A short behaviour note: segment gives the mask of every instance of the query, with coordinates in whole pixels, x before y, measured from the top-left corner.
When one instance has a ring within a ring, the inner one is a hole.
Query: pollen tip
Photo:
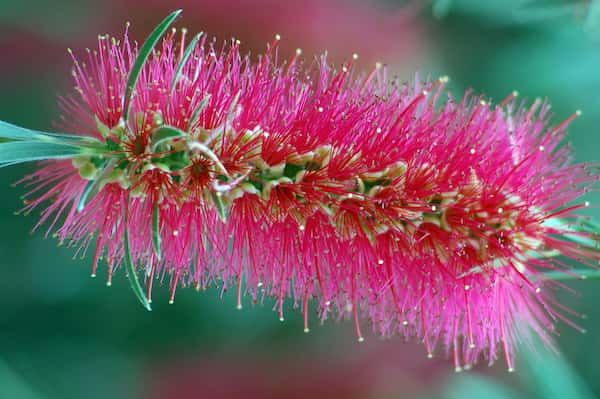
[[[579,109],[575,111],[576,116],[580,116],[582,115],[582,111]]]
[[[512,94],[514,97],[518,97],[520,93],[518,92],[520,91],[514,90],[513,89]]]
[[[96,276],[95,272],[94,274],[93,272],[90,276],[91,278],[95,278]]]
[[[241,304],[237,304],[236,307],[237,310],[242,310],[243,306]]]
[[[285,320],[284,317],[279,317],[279,321],[282,322],[286,321]]]
[[[384,66],[383,65],[381,62],[376,62],[375,64],[375,68],[379,70],[380,69]]]
[[[111,281],[107,281],[106,284],[107,287],[111,287],[112,286],[112,282]]]
[[[358,342],[360,343],[364,342],[364,337],[360,336],[359,338],[358,336]]]
[[[170,299],[172,300],[169,300],[168,304],[169,302],[169,305],[173,305],[174,304],[174,300]]]
[[[433,358],[433,354],[432,353],[428,353],[427,356],[428,359],[432,359]]]
[[[310,330],[308,327],[303,329],[304,333],[309,333],[310,331]]]
[[[352,56],[353,59],[356,60],[360,57],[359,56],[357,53],[354,53]]]
[[[301,48],[297,48],[296,50],[296,54],[299,55],[303,54],[302,53],[302,49]]]
[[[281,36],[280,34],[276,34],[275,36],[275,40],[279,41],[281,40]]]
[[[454,371],[457,373],[459,373],[463,371],[463,368],[459,366],[455,367]]]
[[[516,370],[512,367],[509,367],[508,370],[509,373],[512,373]]]
[[[444,83],[450,82],[448,81],[450,80],[449,76],[445,75],[442,76],[438,78],[439,82]]]

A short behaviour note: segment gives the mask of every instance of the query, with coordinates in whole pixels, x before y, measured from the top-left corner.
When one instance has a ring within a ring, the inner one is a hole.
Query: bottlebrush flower
[[[136,293],[147,308],[155,279],[170,285],[172,302],[178,286],[235,288],[240,309],[247,294],[252,302],[274,297],[282,321],[286,297],[302,308],[307,332],[309,300],[317,302],[321,321],[331,316],[353,318],[358,340],[362,341],[361,318],[368,318],[378,335],[422,339],[430,357],[438,346],[453,354],[456,370],[473,365],[481,356],[492,363],[501,351],[512,371],[515,343],[535,334],[547,342],[556,320],[565,320],[550,292],[557,283],[547,279],[544,271],[567,269],[554,253],[582,261],[599,259],[590,234],[564,224],[581,205],[571,205],[597,177],[585,165],[573,165],[569,150],[560,144],[571,117],[557,126],[548,127],[548,106],[537,100],[529,108],[517,102],[514,93],[497,106],[469,93],[457,101],[443,93],[446,79],[402,84],[390,79],[379,65],[366,76],[355,73],[351,60],[335,71],[324,58],[304,66],[297,55],[284,62],[277,61],[277,38],[255,65],[240,53],[238,42],[219,48],[197,35],[186,48],[186,33],[170,32],[156,51],[151,49],[179,13],[174,13],[159,25],[139,51],[125,38],[99,37],[98,47],[84,61],[74,58],[75,94],[62,99],[64,129],[82,136],[51,135],[2,124],[2,135],[14,141],[0,144],[0,162],[7,164],[52,157],[21,182],[29,187],[25,212],[44,207],[38,226],[47,223],[60,241],[94,252],[93,276],[102,259],[107,266],[109,285],[116,268],[125,264]],[[142,294],[136,273],[144,272],[148,299]]]

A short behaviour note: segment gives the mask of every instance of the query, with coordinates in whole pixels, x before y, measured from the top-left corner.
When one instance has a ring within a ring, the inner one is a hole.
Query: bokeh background
[[[588,332],[584,335],[563,324],[558,326],[558,353],[523,351],[518,358],[517,373],[508,374],[501,360],[491,369],[482,364],[471,371],[455,374],[449,361],[440,356],[429,361],[421,344],[367,335],[366,343],[357,344],[348,323],[327,323],[304,335],[299,313],[289,308],[287,321],[280,323],[269,302],[235,311],[233,295],[181,289],[174,305],[167,305],[167,290],[158,289],[152,314],[144,311],[136,301],[122,272],[107,289],[102,278],[89,279],[90,259],[72,259],[72,249],[58,248],[51,238],[43,240],[44,231],[31,232],[37,216],[22,217],[12,213],[22,206],[19,198],[25,189],[9,185],[30,169],[31,165],[0,169],[0,398],[394,398],[593,398],[600,394],[600,281],[568,282],[578,293],[559,292],[560,301],[588,316],[578,321]],[[360,68],[371,68],[378,60],[403,79],[412,79],[416,70],[423,76],[450,75],[451,89],[458,94],[469,88],[499,101],[516,88],[524,98],[549,97],[557,123],[579,108],[584,114],[571,125],[569,138],[579,161],[600,160],[600,1],[468,0],[411,1],[389,0],[237,0],[102,0],[0,0],[0,119],[36,129],[49,129],[59,116],[56,95],[71,88],[67,46],[78,52],[95,45],[97,33],[122,33],[126,21],[132,21],[131,35],[140,41],[172,8],[184,8],[184,17],[177,23],[193,32],[202,30],[222,41],[235,35],[252,54],[260,53],[276,32],[282,35],[282,50],[289,53],[301,46],[307,59],[325,51],[338,65],[358,52]],[[588,215],[600,218],[598,193],[590,192]]]

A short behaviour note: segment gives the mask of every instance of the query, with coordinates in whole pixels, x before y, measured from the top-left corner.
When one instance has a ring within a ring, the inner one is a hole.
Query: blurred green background
[[[167,290],[157,289],[153,313],[145,312],[138,304],[122,272],[107,289],[102,278],[89,279],[90,259],[72,259],[72,249],[58,248],[52,239],[43,240],[44,231],[31,232],[37,216],[15,216],[24,188],[9,186],[33,167],[29,165],[0,170],[0,398],[472,398],[591,398],[600,394],[600,306],[600,281],[568,282],[578,293],[558,293],[561,302],[588,316],[580,322],[588,332],[584,335],[563,324],[558,325],[560,355],[524,351],[518,356],[517,372],[509,375],[501,360],[491,369],[482,364],[467,373],[455,374],[449,361],[440,356],[429,361],[421,344],[393,339],[384,341],[370,334],[364,344],[356,344],[349,323],[327,323],[304,335],[299,314],[289,306],[285,323],[278,322],[270,301],[236,312],[232,295],[219,296],[219,291],[179,290],[175,305],[167,305]],[[287,2],[270,0],[184,0],[177,2],[153,0],[54,0],[1,0],[0,5],[0,119],[32,128],[49,129],[60,114],[55,97],[71,88],[67,46],[80,53],[86,47],[95,47],[97,33],[121,33],[126,20],[133,22],[131,35],[141,41],[154,25],[173,8],[184,7],[184,17],[177,24],[220,38],[239,37],[247,50],[258,54],[275,33],[281,33],[284,53],[302,47],[307,58],[326,50],[337,65],[357,51],[361,67],[369,68],[379,60],[404,79],[411,79],[417,69],[423,75],[450,75],[452,90],[459,94],[469,87],[499,101],[516,88],[524,98],[549,97],[557,123],[579,108],[584,112],[570,127],[570,139],[579,162],[597,160],[600,141],[600,1],[453,0],[410,2],[394,0],[353,1],[349,0]],[[585,198],[593,203],[586,213],[600,219],[600,195],[594,191]]]

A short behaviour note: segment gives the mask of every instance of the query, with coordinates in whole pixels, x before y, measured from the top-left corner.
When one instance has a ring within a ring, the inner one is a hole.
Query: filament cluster
[[[178,286],[231,288],[237,292],[238,304],[274,298],[279,317],[284,320],[284,303],[288,298],[304,312],[304,330],[308,332],[310,308],[315,308],[321,321],[331,317],[352,319],[359,342],[364,339],[361,327],[365,318],[381,336],[398,335],[423,342],[430,357],[438,348],[452,355],[457,370],[470,367],[483,357],[491,364],[501,352],[513,370],[515,343],[536,334],[550,344],[549,333],[559,319],[569,322],[556,308],[543,272],[566,269],[555,253],[585,261],[598,259],[597,253],[564,237],[590,238],[587,233],[574,233],[563,221],[577,221],[577,198],[598,178],[589,166],[572,164],[570,151],[561,144],[570,119],[550,127],[548,105],[538,99],[528,106],[513,93],[497,105],[469,93],[457,100],[443,90],[448,78],[403,83],[389,77],[380,64],[367,74],[356,73],[353,57],[338,69],[328,64],[325,57],[306,65],[297,54],[281,63],[277,57],[277,38],[256,61],[240,54],[239,40],[219,47],[202,37],[187,51],[185,35],[171,31],[148,59],[132,92],[129,114],[123,112],[127,81],[138,51],[125,36],[122,40],[101,36],[96,50],[89,50],[84,62],[74,56],[75,94],[62,98],[64,129],[95,137],[103,144],[103,153],[62,161],[49,161],[23,181],[32,187],[25,210],[45,206],[39,224],[47,222],[60,240],[94,252],[93,276],[105,264],[110,283],[114,270],[130,258],[136,272],[143,272],[148,298],[156,281],[171,287],[171,302]]]

